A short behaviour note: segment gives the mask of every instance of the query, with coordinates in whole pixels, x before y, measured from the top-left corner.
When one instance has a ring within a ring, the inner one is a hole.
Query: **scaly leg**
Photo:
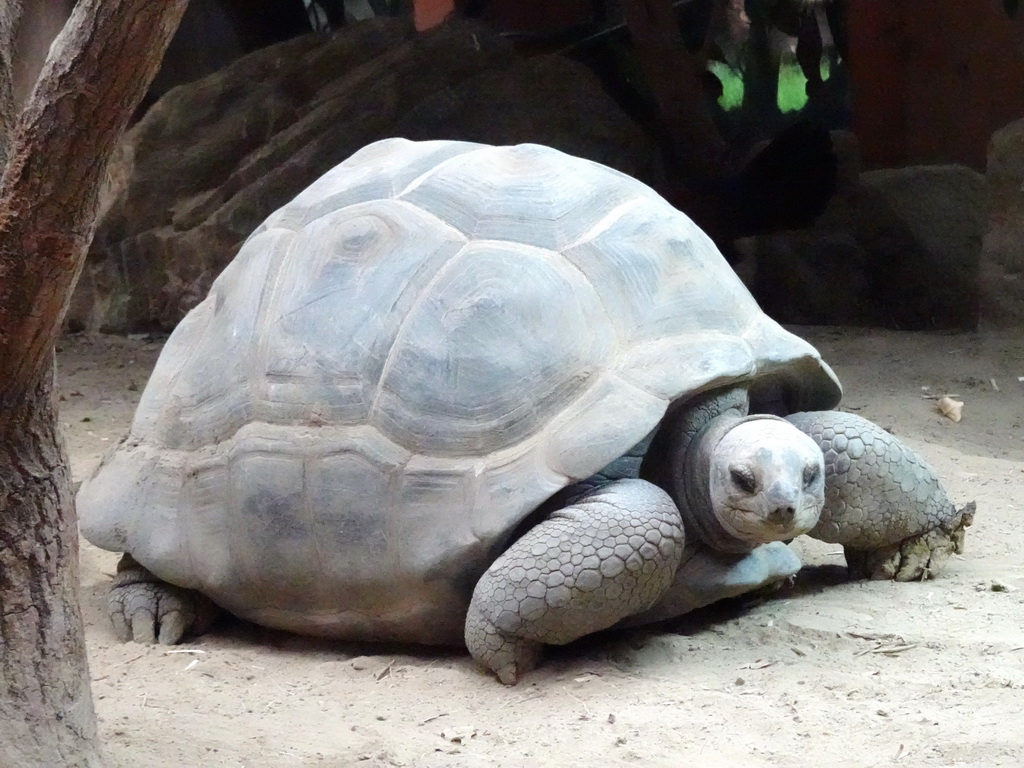
[[[557,511],[528,531],[492,564],[477,583],[466,619],[465,636],[468,649],[477,661],[493,670],[504,684],[515,684],[525,672],[537,665],[544,644],[563,644],[612,625],[653,605],[671,584],[683,550],[684,537],[680,514],[668,494],[653,484],[635,478],[614,481]]]
[[[700,542],[688,543],[681,563],[670,587],[655,605],[642,613],[629,617],[621,623],[626,626],[634,626],[672,619],[716,602],[780,585],[797,574],[801,567],[800,559],[785,543],[778,541],[763,544],[744,554],[719,553],[709,549]]]
[[[842,545],[852,577],[908,581],[931,577],[949,554],[962,552],[965,530],[973,521],[975,507],[973,502],[958,510],[951,504],[935,472],[919,455],[882,428],[854,414],[831,411],[796,413],[787,419],[819,443],[825,458],[825,504],[818,524],[808,535],[821,540]]]
[[[151,644],[158,642],[165,645],[177,644],[184,636],[201,634],[208,629],[219,610],[215,604],[199,592],[175,586],[162,581],[136,562],[130,555],[125,554],[118,565],[117,572],[108,597],[109,616],[115,632],[120,640]]]

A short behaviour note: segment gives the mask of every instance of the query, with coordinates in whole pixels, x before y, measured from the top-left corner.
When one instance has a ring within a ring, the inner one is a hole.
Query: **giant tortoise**
[[[84,483],[77,498],[84,535],[98,546],[125,553],[110,596],[112,620],[125,639],[171,643],[201,628],[214,605],[265,626],[342,639],[467,644],[472,655],[510,684],[537,662],[539,649],[615,625],[658,620],[785,579],[801,567],[786,542],[802,532],[844,545],[854,574],[908,579],[929,575],[942,556],[960,548],[971,511],[954,509],[928,466],[879,427],[835,408],[841,385],[815,349],[765,316],[706,235],[647,186],[609,168],[538,145],[496,147],[462,142],[390,140],[368,145],[267,219],[170,337],[146,387],[128,435]]]

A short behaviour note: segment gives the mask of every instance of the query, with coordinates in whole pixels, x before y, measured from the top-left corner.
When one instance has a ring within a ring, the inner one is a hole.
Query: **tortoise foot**
[[[174,586],[160,580],[126,554],[118,565],[118,571],[108,595],[108,612],[116,635],[122,642],[133,641],[139,643],[172,645],[181,641],[185,636],[201,634],[209,628],[218,611],[215,604],[199,592]]]
[[[509,686],[517,684],[522,676],[538,666],[543,652],[543,643],[503,632],[479,613],[474,612],[468,616],[465,632],[467,647],[476,661],[494,672],[502,683]]]
[[[904,581],[924,580],[935,577],[943,562],[955,553],[962,553],[966,528],[973,522],[975,503],[971,502],[959,511],[955,522],[905,539],[890,546],[869,550],[859,550],[847,546],[844,550],[851,578]]]
[[[784,542],[778,541],[764,544],[745,554],[732,554],[715,552],[697,543],[687,549],[672,584],[660,600],[649,610],[627,618],[621,625],[632,626],[669,620],[722,600],[744,595],[767,596],[792,583],[801,566],[799,558]]]

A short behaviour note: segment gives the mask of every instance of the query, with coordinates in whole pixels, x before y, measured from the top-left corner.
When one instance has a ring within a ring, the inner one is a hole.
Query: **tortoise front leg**
[[[610,627],[623,618],[650,608],[671,584],[683,551],[684,536],[680,514],[668,494],[653,484],[635,478],[613,482],[558,510],[528,531],[491,565],[476,585],[466,620],[465,638],[468,649],[477,661],[493,670],[504,684],[512,685],[537,664],[544,644],[562,645],[590,633]]]
[[[850,574],[857,578],[915,580],[934,576],[940,563],[952,553],[962,553],[965,530],[973,521],[975,506],[973,502],[958,510],[949,500],[935,471],[914,451],[874,423],[850,413],[825,411],[794,414],[787,419],[819,443],[825,458],[825,504],[817,526],[808,534],[817,539],[843,545]]]
[[[673,619],[719,601],[758,591],[776,588],[797,574],[801,567],[801,562],[794,552],[782,541],[769,542],[742,554],[715,552],[697,540],[688,544],[671,586],[654,606],[644,612],[629,617],[622,622],[624,626],[635,626]]]
[[[219,610],[213,602],[199,592],[175,586],[161,580],[142,566],[128,554],[124,554],[117,567],[117,572],[108,596],[108,611],[115,633],[122,642],[133,640],[139,643],[173,645],[187,635],[200,635],[208,629]]]

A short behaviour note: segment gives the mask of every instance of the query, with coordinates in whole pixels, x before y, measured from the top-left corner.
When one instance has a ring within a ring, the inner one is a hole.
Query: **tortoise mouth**
[[[821,506],[811,499],[793,508],[791,517],[785,512],[785,519],[775,514],[776,510],[768,511],[760,504],[751,509],[749,505],[723,504],[721,508],[715,510],[716,517],[727,533],[739,540],[755,545],[776,541],[785,541],[806,533],[815,527],[820,516]]]

